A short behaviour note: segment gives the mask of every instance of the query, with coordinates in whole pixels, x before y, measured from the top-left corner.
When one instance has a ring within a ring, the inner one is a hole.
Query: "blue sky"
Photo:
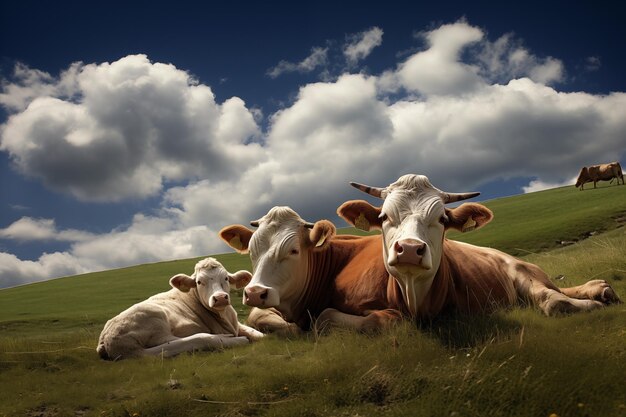
[[[71,274],[227,251],[216,235],[221,227],[258,218],[274,205],[289,205],[310,221],[325,217],[342,226],[334,211],[342,201],[362,197],[346,184],[352,180],[382,187],[408,172],[426,174],[437,187],[457,192],[481,190],[483,199],[515,194],[571,183],[581,166],[626,157],[626,58],[620,46],[626,38],[621,12],[613,2],[529,2],[495,5],[490,2],[232,2],[216,5],[202,2],[107,2],[88,6],[83,2],[0,1],[0,288]]]

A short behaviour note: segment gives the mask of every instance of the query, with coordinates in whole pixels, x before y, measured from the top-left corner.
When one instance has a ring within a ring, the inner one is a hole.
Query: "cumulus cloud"
[[[272,78],[276,78],[285,73],[293,72],[308,73],[321,66],[323,66],[327,63],[328,57],[328,48],[314,47],[311,51],[310,55],[303,60],[296,63],[284,60],[280,61],[275,67],[268,69],[267,74]]]
[[[43,220],[21,219],[2,231],[0,237],[4,238],[24,240],[54,240],[71,242],[71,247],[65,252],[45,253],[36,260],[22,260],[9,253],[0,253],[0,288],[24,284],[51,278],[122,267],[137,264],[207,255],[221,249],[217,239],[217,232],[205,226],[195,226],[187,227],[175,222],[175,219],[167,216],[153,217],[137,214],[129,227],[98,235],[72,230],[55,231],[53,220]]]
[[[260,144],[249,142],[260,132],[252,113],[241,99],[233,97],[220,104],[209,87],[198,83],[187,73],[168,64],[152,63],[143,54],[125,57],[113,63],[93,64],[74,64],[57,79],[22,65],[16,67],[14,84],[5,83],[0,101],[7,109],[20,110],[9,117],[1,132],[0,149],[9,153],[13,162],[23,174],[37,178],[52,189],[68,193],[84,201],[115,201],[154,195],[161,191],[164,181],[181,181],[208,176],[218,178],[237,174],[236,165],[258,160],[262,152]]]
[[[0,288],[10,287],[48,279],[52,277],[59,277],[79,274],[87,271],[84,267],[77,263],[76,258],[65,252],[59,252],[52,254],[44,254],[36,261],[21,260],[12,254],[0,252]]]
[[[524,193],[528,193],[535,192],[571,185],[575,182],[575,178],[569,181],[549,183],[551,182],[545,182],[541,180],[533,180],[526,186],[522,187]]]
[[[476,53],[477,62],[481,70],[481,74],[487,81],[505,83],[515,78],[527,77],[536,82],[548,85],[565,81],[565,68],[561,61],[553,57],[539,57],[530,52],[513,34],[509,33],[492,42],[488,40],[482,42]]]
[[[73,229],[61,230],[57,230],[54,219],[35,219],[28,217],[23,217],[4,229],[0,229],[0,238],[21,241],[21,242],[36,241],[60,241],[71,242],[84,241],[93,237],[93,234]]]
[[[38,261],[22,261],[9,254],[3,254],[4,281],[15,282],[14,276],[49,277],[73,271],[92,270],[227,251],[215,234],[221,227],[258,218],[274,205],[289,205],[311,222],[324,217],[341,224],[334,212],[342,201],[363,196],[346,184],[352,180],[382,187],[406,173],[426,173],[437,187],[454,192],[480,190],[480,185],[497,179],[532,178],[524,191],[569,183],[583,165],[616,159],[615,152],[626,148],[626,93],[618,92],[607,95],[561,92],[552,85],[566,73],[559,59],[537,57],[508,35],[492,42],[484,30],[459,21],[421,34],[427,45],[378,75],[344,74],[335,79],[301,86],[293,103],[268,116],[268,128],[259,141],[246,141],[242,138],[257,133],[258,114],[235,98],[220,104],[214,102],[210,88],[191,81],[187,74],[171,66],[143,61],[139,68],[122,66],[111,74],[113,64],[82,66],[78,73],[103,71],[89,78],[93,84],[81,87],[80,101],[38,96],[6,123],[2,146],[16,158],[34,153],[29,148],[45,147],[51,135],[36,134],[43,124],[48,131],[60,130],[66,148],[86,149],[83,158],[102,158],[108,146],[96,147],[102,138],[127,150],[147,143],[134,144],[128,132],[150,132],[151,155],[157,155],[155,164],[121,151],[120,169],[130,165],[124,180],[131,185],[142,167],[159,178],[198,177],[163,190],[160,182],[153,186],[162,196],[159,210],[151,215],[138,214],[128,228],[72,242],[68,252],[42,256]],[[211,132],[209,150],[197,150],[202,155],[237,162],[235,175],[222,175],[209,169],[197,172],[180,161],[190,157],[187,146],[177,149],[178,142],[167,142],[169,123],[157,124],[155,120],[178,114],[182,103],[205,117],[184,119],[192,125],[176,124],[176,131],[187,129],[185,145],[193,138],[207,144],[192,134],[197,123]],[[141,100],[125,109],[134,109],[130,119],[116,123],[113,133],[106,120],[120,121],[112,107],[124,107],[124,100],[153,99],[162,104],[159,92],[178,100],[166,101],[167,107],[142,105]],[[13,143],[5,131],[11,123],[29,133],[20,144]],[[54,223],[22,219],[25,226],[61,234]],[[158,84],[166,90],[155,87],[154,77],[144,70],[164,71],[175,79]],[[67,177],[54,184],[75,190],[77,179]],[[143,94],[115,94],[114,85],[123,90],[141,90]],[[74,120],[70,131],[58,120]],[[21,116],[40,123],[16,123]],[[103,130],[98,136],[86,133]]]
[[[411,55],[394,70],[385,71],[380,77],[379,85],[384,91],[395,92],[401,88],[425,96],[471,94],[494,83],[505,84],[514,79],[528,78],[540,84],[551,85],[565,80],[565,68],[561,61],[552,57],[538,57],[525,48],[520,40],[510,33],[502,36],[494,41],[488,39],[485,31],[462,20],[455,23],[443,25],[430,31],[417,33],[417,38],[424,41],[426,48]]]
[[[349,42],[344,47],[343,52],[349,65],[355,65],[361,60],[365,59],[371,53],[373,49],[382,44],[383,30],[378,27],[374,27],[366,31],[353,35],[349,36]]]
[[[461,51],[468,46],[483,39],[483,32],[479,29],[463,22],[453,24],[444,25],[439,28],[420,35],[426,42],[429,48],[411,56],[401,64],[397,72],[401,85],[408,90],[418,92],[425,95],[446,94],[460,94],[472,91],[484,84],[478,74],[479,68],[474,65],[461,62]]]

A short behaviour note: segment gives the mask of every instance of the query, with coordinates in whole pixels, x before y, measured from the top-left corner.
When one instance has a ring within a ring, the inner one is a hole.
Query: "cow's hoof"
[[[605,304],[621,304],[622,302],[615,292],[612,287],[608,286],[602,291],[600,301],[604,303]]]

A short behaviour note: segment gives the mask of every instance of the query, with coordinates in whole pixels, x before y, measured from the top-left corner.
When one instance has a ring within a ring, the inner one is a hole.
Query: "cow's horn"
[[[256,221],[252,221],[251,220],[250,225],[254,227],[259,227],[259,221],[257,220]]]
[[[480,195],[480,192],[460,193],[448,193],[442,192],[442,197],[444,201],[445,204],[450,203],[456,202],[472,198],[477,196]]]
[[[368,194],[378,198],[384,198],[383,194],[385,190],[384,188],[372,187],[354,182],[350,182],[350,185]]]

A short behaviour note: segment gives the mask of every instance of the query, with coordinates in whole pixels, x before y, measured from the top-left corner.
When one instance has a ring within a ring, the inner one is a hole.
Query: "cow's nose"
[[[229,295],[226,293],[217,293],[213,295],[213,306],[216,307],[224,307],[228,305],[229,305]]]
[[[414,265],[418,266],[422,264],[422,260],[426,250],[426,243],[413,239],[398,240],[394,245],[394,249],[397,255],[397,263]]]
[[[244,292],[244,304],[255,307],[258,307],[263,305],[268,296],[268,289],[266,288],[253,286],[245,289]]]

